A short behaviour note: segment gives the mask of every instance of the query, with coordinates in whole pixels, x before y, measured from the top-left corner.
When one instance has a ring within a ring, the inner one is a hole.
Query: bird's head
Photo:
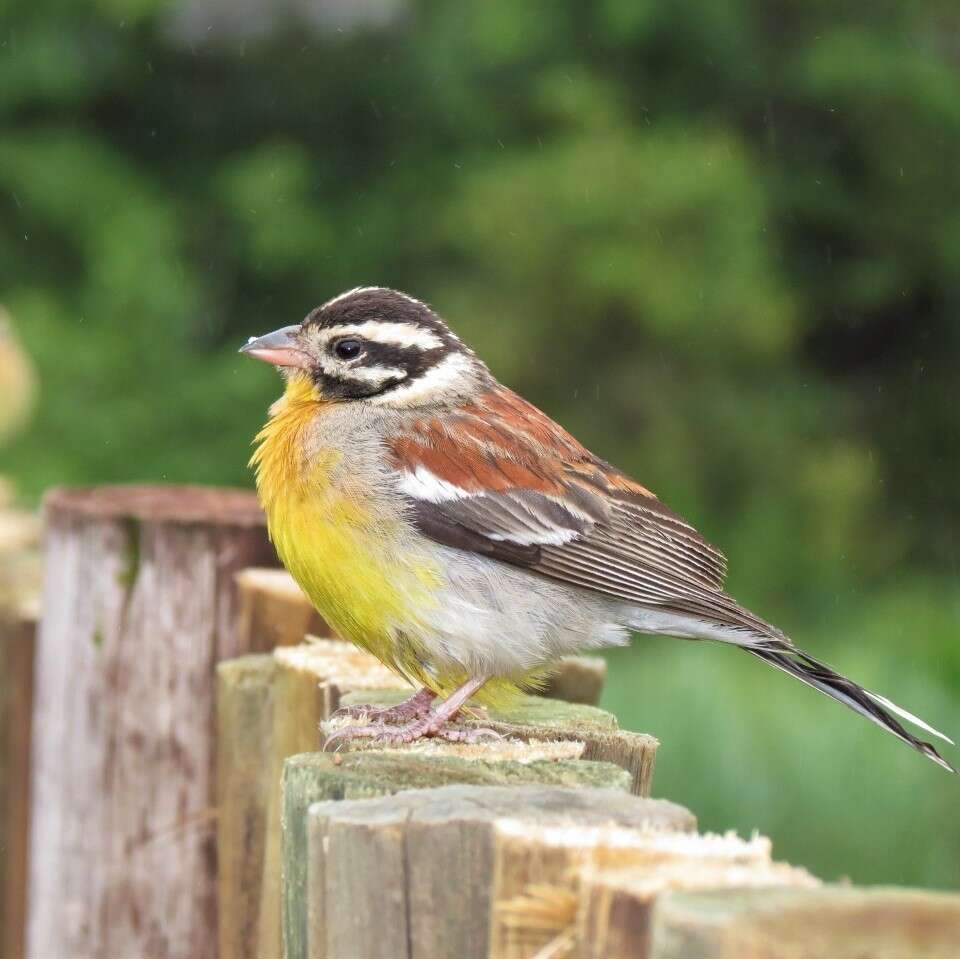
[[[396,408],[416,407],[466,397],[490,379],[485,366],[430,307],[415,298],[387,288],[358,288],[331,299],[307,315],[303,322],[249,341],[240,352],[280,368],[285,375],[311,378],[319,397],[326,401],[363,401]]]

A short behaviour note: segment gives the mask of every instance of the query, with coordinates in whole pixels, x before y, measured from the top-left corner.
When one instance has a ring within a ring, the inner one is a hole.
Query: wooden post
[[[608,761],[620,766],[631,773],[631,792],[642,797],[650,795],[656,753],[659,743],[653,736],[619,729],[616,716],[593,707],[535,696],[524,696],[507,709],[492,712],[486,717],[466,720],[464,724],[489,728],[508,738],[524,741],[553,739],[579,742],[583,744],[582,759]],[[383,690],[350,693],[342,698],[345,705],[364,703],[388,705],[398,702],[407,693]]]
[[[476,763],[454,758],[437,762],[432,770],[424,757],[411,769],[403,754],[368,753],[348,754],[339,770],[325,757],[295,757],[286,769],[297,816],[301,813],[296,782],[306,776],[313,787],[348,796],[402,788],[417,776],[425,786],[456,779],[475,784],[401,792],[390,798],[314,804],[309,811],[308,943],[302,937],[304,909],[299,890],[287,898],[288,959],[375,959],[381,955],[425,959],[487,959],[494,897],[491,885],[505,824],[517,832],[547,828],[567,832],[614,823],[643,830],[692,830],[696,825],[691,813],[673,804],[636,798],[616,790],[597,788],[614,783],[624,774],[610,765],[580,762]],[[299,837],[295,831],[290,834],[288,865],[295,861]]]
[[[599,703],[607,673],[607,662],[599,656],[570,656],[561,660],[557,670],[549,679],[541,694],[546,697],[570,702],[596,706]]]
[[[734,836],[671,835],[607,826],[589,829],[589,822],[560,830],[548,824],[523,825],[507,822],[501,824],[492,881],[495,906],[490,951],[490,959],[521,959],[538,951],[565,948],[582,959],[597,959],[607,956],[607,942],[622,934],[631,944],[640,959],[646,956],[644,937],[637,932],[649,925],[649,907],[657,891],[686,883],[686,888],[702,888],[710,885],[816,883],[806,872],[771,863],[769,840],[758,837],[746,843]],[[646,913],[637,908],[628,922],[620,901],[611,897],[610,888],[633,881],[642,894],[638,899]]]
[[[262,514],[251,493],[210,488],[117,487],[88,490],[58,490],[46,497],[43,614],[38,642],[27,954],[33,959],[115,959],[122,956],[216,956],[216,858],[213,797],[214,666],[217,660],[242,653],[236,625],[235,573],[241,568],[273,562]]]
[[[272,783],[270,762],[273,718],[273,689],[274,659],[267,655],[251,655],[219,664],[217,672],[217,758],[218,938],[220,959],[257,959],[261,889],[265,851],[266,815]]]
[[[323,739],[321,724],[340,704],[341,698],[346,692],[393,684],[401,682],[374,658],[350,644],[340,641],[309,642],[297,647],[278,648],[273,655],[274,666],[272,700],[273,704],[270,749],[264,761],[271,782],[263,815],[266,829],[258,931],[258,956],[262,959],[282,959],[281,900],[281,858],[282,778],[284,761],[290,756],[319,749]],[[397,690],[397,695],[403,697],[405,691]]]
[[[6,959],[23,959],[26,916],[27,844],[29,817],[29,772],[36,616],[27,610],[0,609],[0,954]]]
[[[0,479],[0,955],[7,959],[22,959],[26,919],[27,841],[29,806],[29,773],[35,640],[39,586],[39,524],[37,516],[12,508],[10,492]]]
[[[221,664],[217,694],[221,700],[220,804],[224,810],[218,837],[223,857],[233,864],[221,883],[221,959],[256,955],[262,959],[277,959],[281,954],[281,773],[287,757],[317,750],[323,739],[320,725],[343,703],[391,704],[407,696],[411,690],[381,688],[399,681],[372,657],[347,643],[326,640],[276,649],[271,657],[249,657],[242,662]],[[544,741],[558,740],[564,757],[592,760],[610,759],[628,772],[630,790],[648,792],[657,742],[651,737],[619,731],[613,716],[593,708],[526,696],[511,710],[491,716],[488,723],[511,740],[495,758],[491,745],[470,748],[489,758],[527,760],[532,755],[528,740],[542,751]],[[256,943],[248,935],[241,948],[228,928],[248,927],[256,917]],[[241,887],[239,876],[255,875],[262,863],[262,878],[256,891]],[[246,703],[270,703],[269,736],[264,732],[263,711]],[[442,748],[432,742],[405,748],[407,752]],[[238,849],[244,850],[245,862],[234,860]]]
[[[573,957],[578,959],[649,959],[652,953],[651,929],[656,908],[663,897],[674,890],[735,889],[760,888],[767,890],[779,888],[810,889],[820,884],[804,870],[771,860],[720,854],[710,845],[717,837],[692,837],[689,847],[667,856],[627,868],[586,869],[580,878],[576,924],[572,927]],[[723,839],[720,845],[729,845],[730,839]],[[512,954],[505,951],[504,959]]]
[[[747,956],[768,959],[858,959],[865,957],[916,959],[955,959],[960,951],[960,896],[916,890],[826,886],[811,890],[781,889],[728,890],[696,893],[674,893],[663,896],[653,913],[651,959],[742,959]],[[607,959],[632,959],[639,954],[629,949],[604,953]]]
[[[249,568],[237,573],[237,586],[239,594],[239,634],[245,648],[252,652],[271,652],[276,647],[302,644],[308,634],[315,637],[333,637],[332,632],[288,572],[277,568]]]

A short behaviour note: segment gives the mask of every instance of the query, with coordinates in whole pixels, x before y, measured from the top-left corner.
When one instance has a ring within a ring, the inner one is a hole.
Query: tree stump
[[[317,768],[315,785],[349,796],[400,787],[419,778],[424,785],[438,785],[457,777],[470,784],[408,791],[383,799],[316,803],[309,809],[308,943],[301,941],[303,910],[299,894],[287,898],[288,959],[376,959],[382,955],[403,959],[484,959],[488,956],[496,870],[504,837],[544,828],[566,833],[615,824],[640,830],[687,831],[696,827],[691,813],[668,802],[641,799],[604,787],[620,772],[607,763],[549,762],[472,764],[460,758],[456,767],[443,762],[410,767],[402,753],[384,754],[371,752],[345,755],[339,776],[335,767]],[[287,776],[294,780],[330,757],[298,757],[288,765]],[[295,833],[288,847],[287,864],[296,864]]]
[[[212,958],[216,953],[216,860],[213,799],[214,667],[218,660],[244,652],[238,638],[235,572],[276,562],[254,495],[239,491],[183,487],[114,487],[89,490],[58,490],[46,497],[43,614],[38,643],[34,738],[28,955],[33,959],[114,959],[125,956]]]

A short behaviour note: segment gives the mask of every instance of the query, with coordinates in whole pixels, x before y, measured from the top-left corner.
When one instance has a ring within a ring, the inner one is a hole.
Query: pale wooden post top
[[[83,516],[93,519],[122,520],[190,525],[197,524],[248,527],[264,527],[267,522],[254,492],[235,488],[183,485],[135,484],[88,487],[58,487],[47,493],[43,502],[45,515]]]

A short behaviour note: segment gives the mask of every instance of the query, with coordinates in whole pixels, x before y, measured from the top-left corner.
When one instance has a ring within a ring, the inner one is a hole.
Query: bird
[[[400,705],[363,711],[366,722],[346,726],[331,737],[397,745],[426,737],[472,741],[478,733],[455,722],[470,703],[496,705],[544,681],[555,661],[567,654],[626,644],[633,632],[723,643],[738,648],[842,703],[951,772],[958,771],[908,726],[953,744],[951,739],[881,695],[874,694],[797,647],[785,633],[739,603],[723,589],[727,563],[723,554],[651,491],[587,449],[549,416],[498,381],[480,358],[427,303],[387,287],[357,287],[314,308],[301,322],[249,340],[240,352],[278,368],[286,384],[256,439],[251,465],[270,534],[281,560],[323,617],[344,638],[366,650],[418,690]]]

